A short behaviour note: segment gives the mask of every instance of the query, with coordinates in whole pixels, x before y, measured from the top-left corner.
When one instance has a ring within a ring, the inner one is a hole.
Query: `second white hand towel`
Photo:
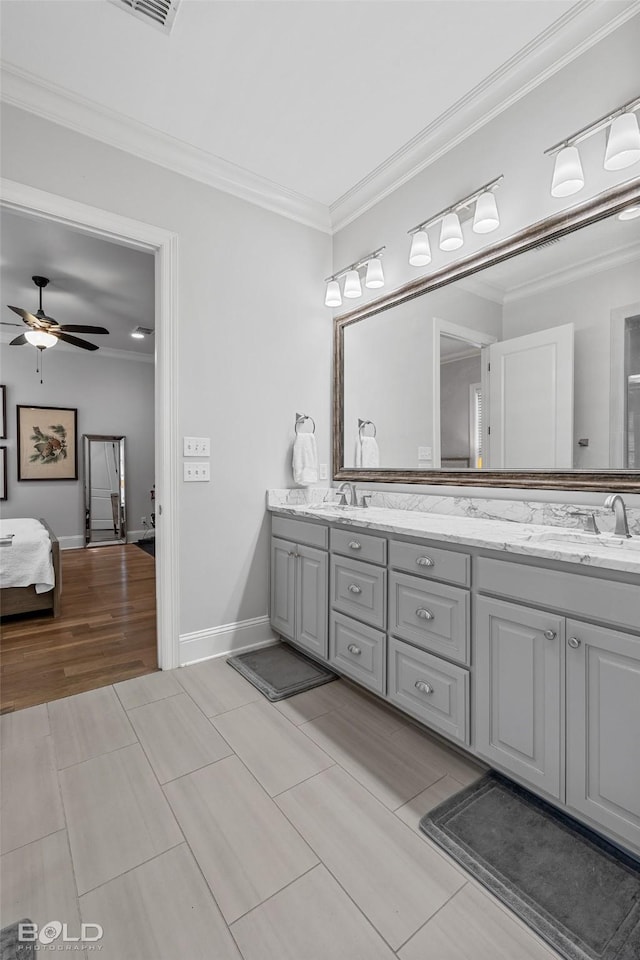
[[[318,483],[318,457],[315,433],[305,432],[296,434],[293,450],[293,457],[292,461],[294,482],[301,486]]]
[[[379,467],[379,449],[375,437],[369,436],[363,436],[358,440],[356,451],[356,467],[376,469]]]

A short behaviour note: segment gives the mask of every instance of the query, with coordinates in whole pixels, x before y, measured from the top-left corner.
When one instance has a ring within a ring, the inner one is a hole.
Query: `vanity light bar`
[[[365,281],[365,286],[369,288],[378,288],[384,286],[384,277],[381,260],[381,255],[387,247],[383,246],[373,251],[346,267],[341,269],[324,280],[327,285],[325,299],[325,306],[336,307],[342,305],[342,296],[340,290],[339,280],[345,276],[344,296],[348,298],[356,298],[362,295],[362,288],[360,280],[359,270],[366,265],[367,269]]]
[[[564,148],[570,146],[574,146],[611,125],[614,120],[625,113],[630,113],[634,112],[640,108],[640,97],[636,97],[595,121],[560,141],[544,151],[544,154],[552,156]]]
[[[640,160],[640,130],[635,112],[640,108],[640,97],[636,97],[606,114],[544,151],[545,155],[556,155],[551,187],[551,195],[555,197],[566,197],[578,192],[584,187],[585,179],[577,144],[605,129],[609,129],[603,164],[605,170],[616,171],[624,169]]]
[[[449,214],[456,214],[468,208],[480,198],[483,194],[494,191],[500,184],[504,178],[503,173],[500,176],[490,181],[467,196],[444,209],[435,215],[426,220],[422,221],[414,227],[407,231],[409,235],[413,235],[419,231],[423,231],[432,226],[439,221],[444,219]]]

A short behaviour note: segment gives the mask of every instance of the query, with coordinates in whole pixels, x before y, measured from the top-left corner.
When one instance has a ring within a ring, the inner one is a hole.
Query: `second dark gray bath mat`
[[[637,960],[640,956],[640,864],[588,829],[509,780],[493,772],[455,795],[424,816],[419,828],[442,847],[567,960]]]
[[[290,697],[336,679],[335,674],[283,643],[244,653],[230,658],[226,661],[271,701],[276,701]]]

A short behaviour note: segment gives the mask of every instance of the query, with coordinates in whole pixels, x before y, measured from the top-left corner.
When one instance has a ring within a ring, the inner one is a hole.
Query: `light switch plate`
[[[206,437],[185,437],[183,439],[183,455],[186,457],[192,457],[196,456],[201,457],[206,456],[210,456],[210,438]]]
[[[210,464],[206,462],[197,462],[189,461],[183,463],[184,477],[184,482],[206,482],[210,481]]]
[[[319,479],[326,480],[328,476],[327,464],[321,463],[319,467]]]

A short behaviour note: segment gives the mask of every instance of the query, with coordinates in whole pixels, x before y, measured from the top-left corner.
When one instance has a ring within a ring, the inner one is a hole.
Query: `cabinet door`
[[[273,537],[271,541],[270,594],[270,621],[273,628],[277,633],[291,640],[295,639],[295,600],[296,546],[292,543]]]
[[[326,660],[328,656],[328,597],[327,554],[313,548],[299,545],[296,549],[298,556],[296,595],[296,642],[317,656]]]
[[[640,851],[640,638],[574,621],[567,621],[567,804],[630,843],[635,851]]]
[[[476,602],[474,662],[475,668],[475,744],[479,755],[555,797],[560,797],[561,713],[561,661],[565,622],[557,616],[480,596]]]

